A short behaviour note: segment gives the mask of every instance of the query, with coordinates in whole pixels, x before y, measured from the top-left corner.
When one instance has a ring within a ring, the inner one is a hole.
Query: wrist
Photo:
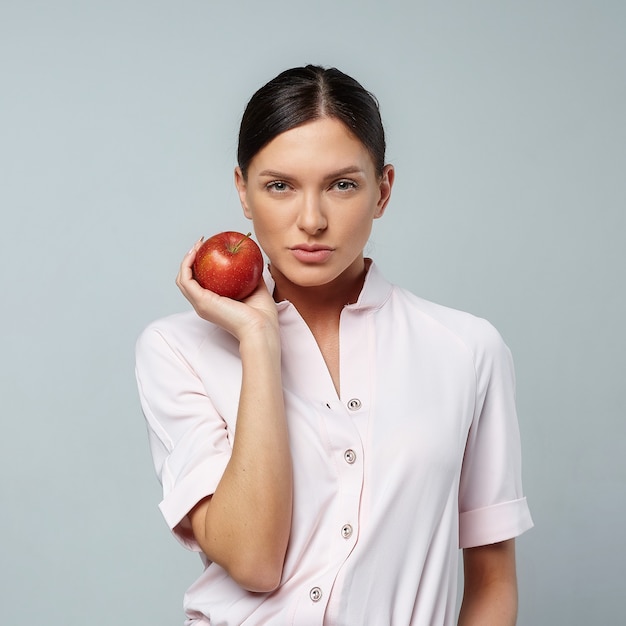
[[[239,340],[239,349],[241,357],[253,356],[257,357],[263,354],[280,357],[280,334],[277,326],[270,323],[262,326],[255,326],[240,335]]]

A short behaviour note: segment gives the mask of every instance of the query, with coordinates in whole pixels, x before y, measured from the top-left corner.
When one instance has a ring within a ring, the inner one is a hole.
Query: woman
[[[519,436],[514,404],[513,369],[508,349],[488,322],[427,302],[387,282],[363,252],[374,220],[382,216],[391,196],[395,169],[384,162],[385,140],[377,102],[358,82],[335,69],[310,66],[284,71],[251,97],[241,123],[235,181],[241,204],[269,261],[262,283],[243,303],[201,289],[191,272],[199,241],[184,258],[176,282],[195,310],[152,323],[138,340],[137,377],[155,465],[165,493],[160,508],[170,528],[186,547],[200,552],[206,569],[185,595],[186,625],[244,624],[381,626],[446,625],[454,623],[458,548],[464,548],[465,589],[459,624],[514,624],[517,606],[514,537],[533,526],[521,488]]]

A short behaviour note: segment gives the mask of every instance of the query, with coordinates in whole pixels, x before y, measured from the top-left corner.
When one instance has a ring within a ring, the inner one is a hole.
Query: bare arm
[[[224,567],[238,584],[251,591],[265,592],[275,589],[280,582],[290,532],[292,503],[292,468],[283,398],[280,359],[280,341],[275,305],[263,282],[243,304],[202,289],[191,277],[191,267],[197,246],[183,260],[177,282],[200,316],[223,327],[239,339],[242,364],[242,382],[232,456],[213,495],[197,504],[189,514],[195,538],[208,558]]]
[[[460,626],[515,626],[517,615],[517,584],[515,558],[515,539],[502,542],[463,550],[465,587],[458,624]]]

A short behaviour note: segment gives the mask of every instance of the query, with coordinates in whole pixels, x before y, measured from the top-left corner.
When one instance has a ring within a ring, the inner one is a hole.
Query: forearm
[[[473,591],[465,591],[458,622],[458,626],[515,626],[517,615],[517,593],[516,586],[509,583],[498,583],[494,582],[479,590]]]
[[[201,546],[210,559],[224,566],[238,583],[251,590],[265,591],[275,587],[279,582],[290,532],[292,500],[292,468],[282,390],[279,337],[275,332],[258,332],[243,338],[240,344],[242,363],[242,383],[236,429],[231,459],[215,492],[205,508],[201,528],[196,523],[194,529]]]
[[[515,561],[515,542],[513,539],[498,543],[464,550],[464,594],[458,624],[460,626],[515,626],[517,617],[518,601],[516,568]]]

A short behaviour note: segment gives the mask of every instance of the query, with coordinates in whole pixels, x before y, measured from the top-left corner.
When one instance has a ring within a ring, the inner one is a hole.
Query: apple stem
[[[241,245],[245,240],[251,236],[251,232],[249,232],[232,248],[232,252],[235,253],[236,253]]]

